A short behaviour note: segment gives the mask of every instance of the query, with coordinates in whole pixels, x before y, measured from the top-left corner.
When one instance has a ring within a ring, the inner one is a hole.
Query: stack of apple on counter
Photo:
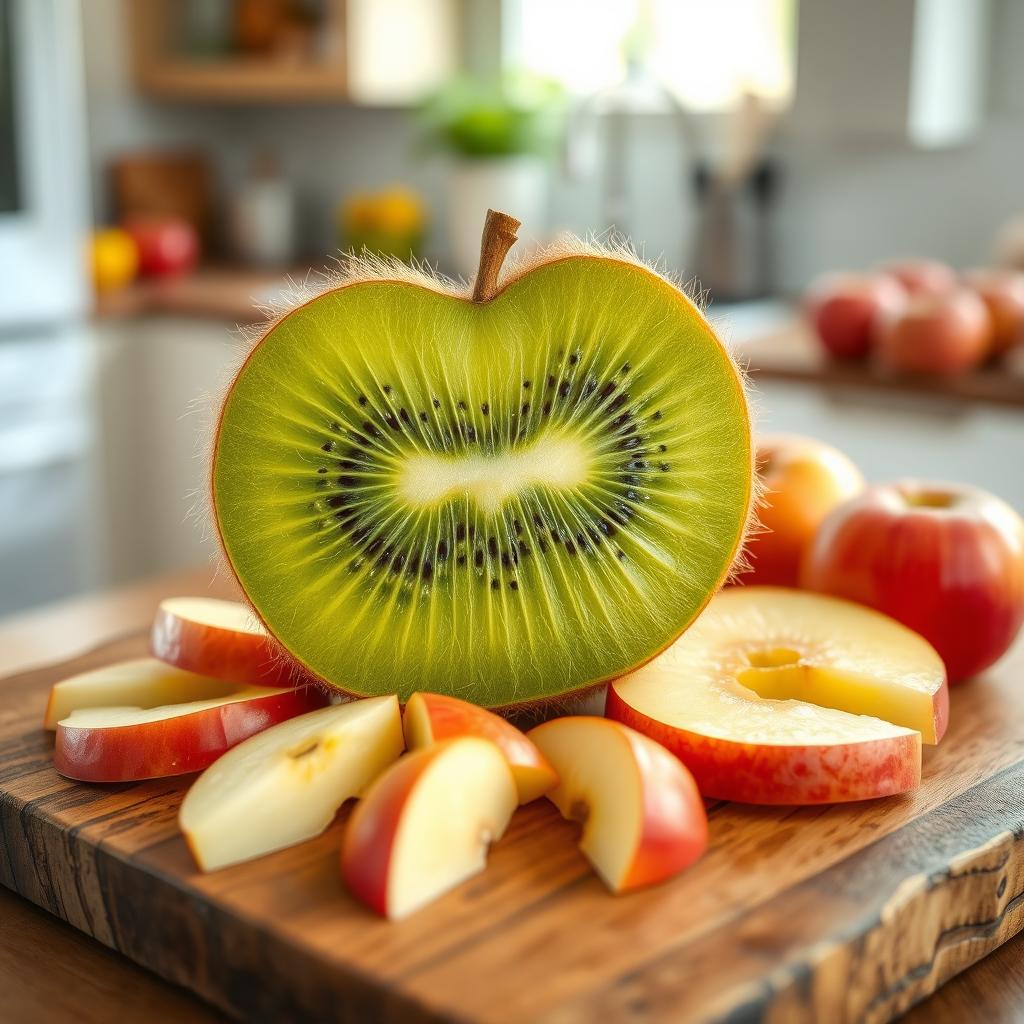
[[[967,372],[985,362],[1001,360],[1024,341],[1024,273],[1010,269],[980,268],[959,274],[946,265],[933,259],[897,262],[870,273],[829,273],[813,283],[805,296],[804,311],[815,334],[829,357],[842,360],[874,360],[881,366],[896,372],[954,375]]]
[[[869,487],[854,464],[838,450],[808,438],[781,434],[760,439],[756,464],[766,492],[760,533],[750,541],[745,566],[674,645],[646,665],[609,685],[605,715],[556,717],[524,733],[500,715],[451,696],[418,691],[401,708],[396,695],[337,702],[284,661],[271,637],[244,605],[205,598],[171,598],[162,603],[152,629],[152,655],[78,675],[52,687],[45,726],[56,731],[55,766],[68,778],[90,782],[119,782],[202,772],[180,806],[180,827],[199,866],[208,872],[270,853],[323,833],[347,799],[358,798],[343,839],[340,871],[352,894],[385,917],[401,918],[483,869],[489,844],[501,838],[517,806],[546,795],[565,817],[582,822],[581,849],[611,891],[620,892],[668,879],[698,859],[709,841],[703,797],[767,804],[804,804],[858,800],[907,793],[921,782],[921,743],[939,743],[948,722],[948,687],[991,665],[1010,646],[1024,618],[1024,523],[1003,501],[968,487],[911,482]]]

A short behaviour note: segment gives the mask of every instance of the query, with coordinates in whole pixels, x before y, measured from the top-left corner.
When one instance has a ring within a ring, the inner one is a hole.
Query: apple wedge
[[[317,836],[327,828],[344,801],[360,794],[403,750],[400,712],[396,696],[366,699],[320,709],[266,731],[233,749],[204,773],[189,790],[180,808],[179,823],[198,866],[207,871],[249,860]]]
[[[708,843],[707,815],[694,779],[675,757],[654,741],[616,722],[593,716],[573,716],[551,720],[533,729],[528,735],[556,769],[561,782],[548,796],[565,818],[584,824],[580,847],[609,889],[617,893],[664,881],[686,868],[701,856]]]
[[[660,657],[609,687],[606,714],[661,742],[690,768],[704,796],[761,804],[810,804],[858,800],[906,792],[920,784],[921,742],[938,743],[948,721],[948,688],[941,658],[922,637],[884,615],[846,601],[783,588],[751,587],[726,590],[717,595],[694,626]]]
[[[58,772],[77,781],[122,782],[184,774],[203,770],[226,750],[270,726],[323,705],[328,698],[319,690],[244,686],[202,676],[171,667],[155,659],[139,659],[116,664],[72,677],[51,688],[44,725],[57,731],[53,761]]]
[[[373,910],[390,919],[402,919],[483,869],[489,844],[502,836],[517,804],[517,789],[506,759],[495,743],[477,737],[467,736],[432,744],[402,758],[378,779],[352,813],[341,854],[341,872],[353,895]]]
[[[498,715],[479,706],[450,696],[426,692],[416,692],[410,698],[403,713],[406,742],[410,750],[448,739],[470,735],[490,740],[498,746],[508,762],[517,786],[520,804],[525,804],[543,795],[557,784],[558,777],[553,768],[523,732]]]
[[[162,601],[155,616],[151,636],[151,650],[154,656],[170,664],[208,676],[256,685],[289,686],[303,681],[302,674],[280,651],[275,642],[249,608],[240,603],[210,598],[176,597]]]

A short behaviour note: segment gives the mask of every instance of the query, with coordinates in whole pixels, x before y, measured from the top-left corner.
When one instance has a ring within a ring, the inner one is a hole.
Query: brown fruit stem
[[[472,301],[478,303],[488,302],[496,294],[498,277],[505,258],[517,239],[517,231],[522,223],[506,213],[488,209],[482,235],[479,265],[472,295]]]

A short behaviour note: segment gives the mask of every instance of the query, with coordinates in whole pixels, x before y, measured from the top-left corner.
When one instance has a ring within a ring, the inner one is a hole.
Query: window
[[[586,95],[620,84],[626,75],[627,56],[634,54],[685,108],[696,111],[717,111],[733,106],[749,91],[772,105],[783,106],[792,98],[795,73],[795,0],[505,0],[502,30],[507,64],[556,79],[573,94]]]

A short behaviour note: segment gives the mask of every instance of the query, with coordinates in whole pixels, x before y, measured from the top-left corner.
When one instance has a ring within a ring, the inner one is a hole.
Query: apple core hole
[[[908,506],[913,507],[943,509],[951,507],[957,503],[957,497],[953,494],[934,491],[926,491],[911,492],[904,494],[904,500]]]
[[[790,648],[778,647],[749,651],[746,656],[749,663],[753,668],[770,669],[800,664],[801,656],[799,652]]]

